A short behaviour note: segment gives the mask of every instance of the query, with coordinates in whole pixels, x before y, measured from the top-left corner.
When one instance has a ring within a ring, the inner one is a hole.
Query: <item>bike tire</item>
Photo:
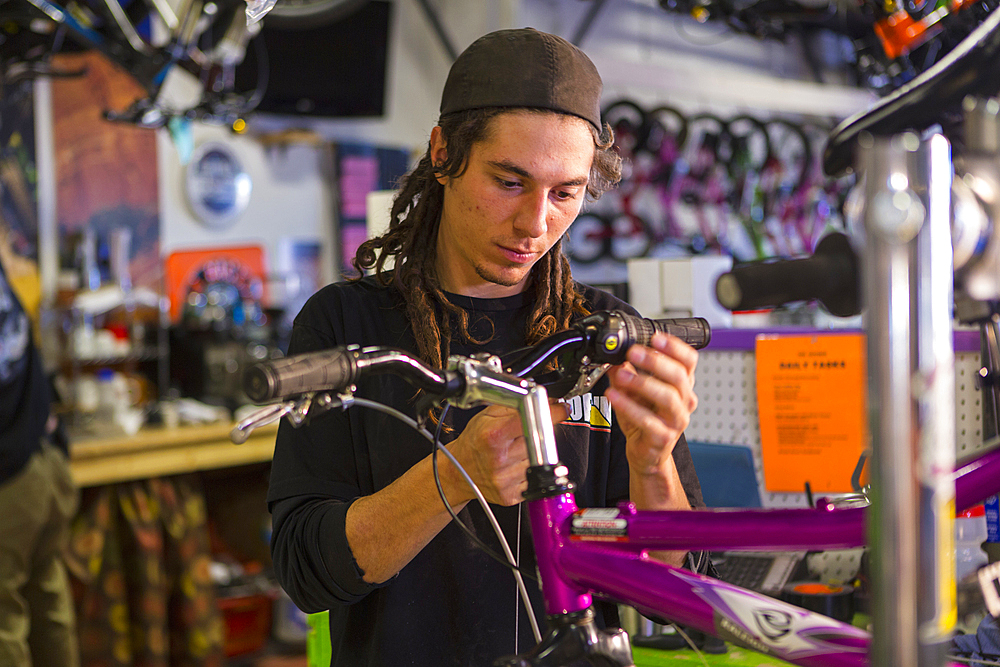
[[[646,113],[648,127],[643,148],[655,157],[662,158],[661,149],[664,140],[668,137],[674,142],[674,148],[678,154],[682,154],[688,135],[688,124],[687,119],[680,111],[664,104]]]
[[[370,0],[279,0],[265,17],[265,22],[273,26],[288,29],[299,29],[314,28],[333,23],[343,19],[363,7]]]
[[[793,193],[806,186],[811,172],[815,165],[813,152],[808,135],[800,124],[784,119],[772,119],[765,122],[775,155],[788,168],[789,172],[794,174],[791,179]]]
[[[623,158],[631,158],[644,147],[648,130],[648,125],[645,111],[636,103],[627,99],[620,99],[605,107],[602,111],[602,117],[605,123],[610,126],[614,134],[615,146]]]
[[[606,256],[609,252],[610,220],[593,213],[586,213],[577,217],[565,234],[563,241],[563,248],[569,258],[580,264],[591,264]]]
[[[629,259],[647,256],[653,247],[653,239],[647,222],[640,216],[628,213],[622,213],[611,219],[611,229],[612,233],[609,244],[610,255],[615,260],[623,262]]]

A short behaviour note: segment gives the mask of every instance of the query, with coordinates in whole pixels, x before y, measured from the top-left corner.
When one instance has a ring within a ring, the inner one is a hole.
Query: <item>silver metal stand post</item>
[[[862,137],[859,164],[865,179],[863,294],[866,316],[869,386],[869,420],[872,442],[872,505],[868,528],[872,556],[872,611],[873,633],[871,664],[886,667],[943,666],[944,652],[955,624],[954,537],[954,484],[951,473],[955,458],[954,358],[951,317],[953,276],[950,213],[952,174],[950,143],[940,134],[924,139],[909,133],[887,138]]]

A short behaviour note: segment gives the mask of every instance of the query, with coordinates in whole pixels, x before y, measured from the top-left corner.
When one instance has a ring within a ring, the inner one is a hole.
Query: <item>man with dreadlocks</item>
[[[506,353],[537,341],[594,310],[633,309],[609,295],[573,281],[560,241],[588,195],[594,197],[619,180],[620,162],[600,118],[601,77],[587,55],[563,39],[531,29],[495,31],[477,40],[454,62],[444,89],[439,124],[432,131],[427,152],[405,180],[392,208],[390,230],[360,246],[354,265],[375,275],[319,290],[296,317],[288,353],[292,354],[350,344],[386,346],[411,350],[438,367],[449,354]],[[352,410],[320,418],[297,430],[283,424],[277,438],[268,499],[273,521],[272,553],[279,581],[301,609],[312,612],[329,609],[333,665],[483,666],[535,644],[509,571],[482,552],[450,520],[434,486],[429,444],[408,427],[372,411]],[[626,498],[647,509],[688,508],[704,504],[682,433],[697,402],[693,389],[697,353],[678,339],[658,335],[649,347],[633,346],[626,363],[612,370],[579,406],[552,405],[560,457],[570,471],[580,507],[611,506]],[[528,522],[520,507],[527,463],[520,422],[514,410],[492,406],[479,411],[452,410],[445,418],[452,452],[489,500],[523,570],[534,571]],[[488,520],[455,467],[441,459],[441,486],[462,520],[488,545],[498,548]],[[356,392],[413,414],[416,394],[401,378],[384,375],[360,382]],[[529,583],[537,611],[543,609],[539,591]],[[601,623],[617,623],[610,604]],[[661,556],[680,564],[686,554],[666,553]]]

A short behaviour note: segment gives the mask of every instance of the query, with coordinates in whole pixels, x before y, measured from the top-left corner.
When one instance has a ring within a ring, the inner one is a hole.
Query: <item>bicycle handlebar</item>
[[[707,320],[700,318],[680,318],[659,320],[627,316],[623,314],[628,337],[635,344],[648,345],[655,333],[664,333],[679,338],[696,349],[704,348],[711,341],[711,330]]]
[[[464,382],[456,372],[435,369],[401,351],[378,347],[344,346],[261,363],[250,367],[244,375],[244,391],[253,402],[260,403],[281,400],[314,392],[346,390],[368,372],[397,372],[412,384],[434,395],[449,398],[462,390]],[[705,347],[711,339],[711,330],[707,321],[701,318],[651,320],[616,311],[600,311],[578,321],[570,330],[546,338],[522,353],[515,364],[508,367],[508,372],[519,377],[531,377],[556,355],[562,355],[560,379],[569,374],[586,372],[583,366],[621,363],[632,344],[648,344],[656,332],[674,335],[697,349]]]
[[[265,402],[288,396],[301,394],[322,389],[342,389],[352,383],[357,370],[357,351],[351,348],[339,347],[333,349],[293,356],[250,366],[243,377],[244,389],[250,399],[256,402]]]
[[[796,259],[764,261],[735,266],[731,271],[721,275],[716,281],[716,296],[722,307],[735,311],[774,307],[796,301],[819,300],[830,313],[836,316],[844,317],[859,314],[860,305],[857,258],[846,235],[838,232],[829,234],[820,241],[812,257]]]

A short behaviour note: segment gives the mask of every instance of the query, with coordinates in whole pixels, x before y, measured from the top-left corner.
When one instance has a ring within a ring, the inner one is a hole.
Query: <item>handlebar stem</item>
[[[527,443],[529,466],[558,465],[558,456],[546,388],[530,380],[518,378],[502,372],[500,359],[495,356],[477,356],[473,358],[453,357],[449,360],[449,370],[457,371],[465,380],[465,390],[461,395],[448,401],[460,408],[467,408],[485,404],[496,404],[517,409]]]

